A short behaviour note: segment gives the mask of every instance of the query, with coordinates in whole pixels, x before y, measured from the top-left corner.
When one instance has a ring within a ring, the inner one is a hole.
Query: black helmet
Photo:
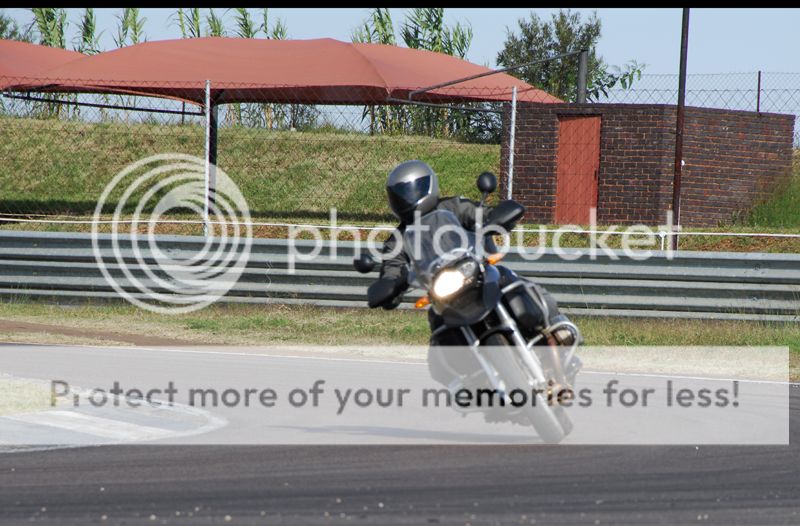
[[[390,206],[395,216],[403,223],[409,223],[413,221],[415,211],[419,211],[423,215],[435,208],[439,199],[439,188],[438,179],[432,168],[424,162],[417,160],[402,162],[390,172],[387,182],[387,192]]]

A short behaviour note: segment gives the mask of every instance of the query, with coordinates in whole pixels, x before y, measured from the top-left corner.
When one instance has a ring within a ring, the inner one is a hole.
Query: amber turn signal
[[[505,253],[496,253],[489,255],[486,260],[489,265],[494,265],[503,259],[505,255]]]
[[[417,309],[421,309],[429,305],[430,304],[430,300],[428,296],[423,296],[418,299],[415,304],[415,308]]]

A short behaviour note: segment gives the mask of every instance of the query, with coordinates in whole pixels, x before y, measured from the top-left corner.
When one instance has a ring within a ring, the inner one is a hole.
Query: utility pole
[[[588,62],[588,50],[580,50],[579,56],[576,102],[580,104],[586,103],[587,93]]]
[[[678,231],[680,227],[680,199],[683,159],[683,137],[685,114],[685,97],[688,43],[689,20],[690,8],[683,8],[680,60],[678,100],[676,118],[675,157],[672,206],[674,231]],[[677,250],[678,244],[678,236],[674,233],[671,238],[671,244],[672,250]]]

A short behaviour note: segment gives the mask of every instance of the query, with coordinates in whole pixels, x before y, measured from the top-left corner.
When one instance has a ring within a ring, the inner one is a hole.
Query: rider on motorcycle
[[[481,208],[479,204],[463,197],[440,197],[438,179],[435,173],[429,165],[419,160],[412,160],[400,164],[390,172],[386,186],[390,208],[400,223],[384,244],[382,254],[393,254],[397,243],[402,241],[403,235],[408,225],[413,223],[415,214],[424,215],[434,210],[447,210],[453,213],[466,230],[475,231],[477,211]],[[369,288],[386,286],[390,281],[394,294],[390,298],[378,304],[369,303],[370,308],[381,307],[388,310],[395,308],[400,304],[403,294],[408,288],[408,269],[409,257],[402,249],[392,257],[383,257],[381,265],[379,279]],[[555,300],[542,288],[532,284],[535,291],[544,302],[549,315],[547,320],[541,309],[528,318],[531,331],[544,329],[565,318],[559,311]],[[433,343],[429,355],[430,372],[434,379],[446,385],[452,380],[455,372],[438,349],[438,345],[464,345],[459,341],[444,341],[440,340]],[[554,345],[571,345],[572,332],[567,331],[556,331],[549,337]],[[501,287],[522,279],[506,267],[497,265],[501,275]],[[442,318],[429,308],[428,315],[432,333],[442,324]],[[487,247],[494,246],[490,235],[485,242]],[[514,224],[499,225],[510,232]],[[486,219],[491,219],[493,213],[489,210]]]

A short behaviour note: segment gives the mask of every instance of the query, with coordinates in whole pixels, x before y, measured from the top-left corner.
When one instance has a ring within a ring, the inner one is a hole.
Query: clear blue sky
[[[796,51],[800,46],[800,9],[692,9],[690,29],[689,73],[743,72],[760,70],[800,72],[800,54]],[[597,9],[603,25],[603,35],[597,49],[609,64],[621,65],[631,59],[647,64],[645,73],[678,73],[678,61],[681,12],[680,8],[658,9],[619,9]],[[446,22],[470,23],[474,32],[474,39],[467,58],[476,63],[494,66],[497,53],[502,47],[508,27],[515,28],[517,19],[528,16],[531,10],[519,8],[500,9],[446,8]],[[351,32],[366,16],[368,9],[275,8],[270,10],[271,17],[279,17],[287,24],[290,38],[310,38],[329,37],[349,41]],[[145,31],[148,41],[179,37],[178,30],[170,20],[173,9],[142,8],[142,15],[146,18]],[[97,9],[98,29],[103,31],[101,42],[104,49],[114,48],[112,36],[116,31],[117,18],[122,9]],[[74,38],[82,9],[69,8],[69,39]],[[5,9],[6,14],[27,25],[32,15],[25,9]],[[391,8],[393,18],[398,28],[407,9]],[[540,17],[547,18],[558,9],[533,9]],[[226,14],[225,19],[232,28],[232,16],[225,8],[214,9],[219,14]],[[576,9],[587,16],[592,9]]]

